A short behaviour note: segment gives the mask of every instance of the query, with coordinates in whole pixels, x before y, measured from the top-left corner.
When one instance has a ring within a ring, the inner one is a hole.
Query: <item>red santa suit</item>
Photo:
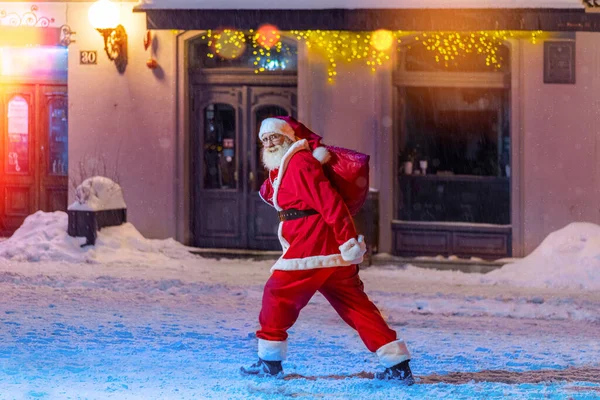
[[[271,267],[272,274],[265,286],[259,320],[262,328],[257,332],[259,358],[269,361],[280,361],[285,359],[287,348],[287,331],[296,321],[301,310],[318,290],[327,299],[345,322],[357,331],[368,349],[378,354],[381,364],[390,367],[410,358],[405,342],[397,339],[396,332],[390,329],[375,306],[366,295],[358,273],[358,264],[362,262],[366,247],[362,237],[358,237],[350,212],[341,197],[324,174],[321,162],[327,162],[327,151],[321,146],[312,150],[306,138],[295,141],[283,157],[278,169],[270,171],[269,178],[261,187],[261,197],[278,211],[289,210],[315,210],[315,214],[296,219],[280,222],[278,232],[283,251],[282,257]],[[299,129],[293,130],[287,121],[290,117],[266,119],[261,126],[259,136],[278,133],[297,140]],[[320,140],[312,142],[319,146],[321,138],[309,131]]]

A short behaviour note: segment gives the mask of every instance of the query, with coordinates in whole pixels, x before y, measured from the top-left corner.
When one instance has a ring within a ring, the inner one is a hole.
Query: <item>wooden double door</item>
[[[67,87],[65,83],[0,83],[0,236],[11,236],[27,216],[39,210],[50,211],[67,210],[68,183],[68,115]]]
[[[295,117],[297,109],[296,87],[231,85],[198,85],[193,87],[193,109],[191,146],[192,150],[191,184],[193,192],[192,211],[193,219],[191,228],[195,246],[206,248],[232,248],[264,250],[277,250],[281,248],[277,235],[278,219],[274,208],[263,201],[258,194],[261,185],[268,176],[261,160],[261,145],[257,135],[262,120],[269,117],[290,115]]]

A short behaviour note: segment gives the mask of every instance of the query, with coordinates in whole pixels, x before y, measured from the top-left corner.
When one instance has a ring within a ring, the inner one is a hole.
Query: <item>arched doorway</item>
[[[278,217],[271,206],[263,202],[257,192],[267,175],[260,159],[261,146],[257,136],[259,124],[267,117],[297,114],[297,86],[296,54],[293,43],[286,44],[292,51],[273,55],[260,74],[255,73],[255,60],[250,46],[234,59],[223,57],[210,57],[210,40],[201,36],[188,42],[190,73],[189,77],[191,101],[190,141],[191,149],[190,187],[192,192],[191,219],[192,245],[204,248],[237,248],[263,250],[279,250],[280,246],[277,236]]]

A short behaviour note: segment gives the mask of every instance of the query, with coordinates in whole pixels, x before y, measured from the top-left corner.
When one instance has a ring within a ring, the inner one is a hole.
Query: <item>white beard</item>
[[[282,144],[273,146],[268,148],[263,148],[262,153],[262,157],[263,165],[269,170],[279,169],[283,157],[291,147],[293,142],[285,140],[287,141]]]

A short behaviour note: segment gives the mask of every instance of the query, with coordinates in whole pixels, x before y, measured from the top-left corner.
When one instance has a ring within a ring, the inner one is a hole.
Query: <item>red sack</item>
[[[323,166],[324,172],[343,199],[352,215],[356,215],[365,202],[369,191],[369,161],[370,157],[368,155],[344,148],[331,146],[326,146],[332,158]]]
[[[329,161],[323,165],[324,172],[343,199],[352,215],[356,215],[363,205],[366,200],[369,190],[369,162],[370,156],[351,150],[339,147],[331,146],[325,146],[321,143],[322,137],[313,132],[301,123],[291,117],[275,117],[285,121],[290,125],[299,139],[306,139],[312,151],[320,147],[325,147],[329,152],[331,157]]]

